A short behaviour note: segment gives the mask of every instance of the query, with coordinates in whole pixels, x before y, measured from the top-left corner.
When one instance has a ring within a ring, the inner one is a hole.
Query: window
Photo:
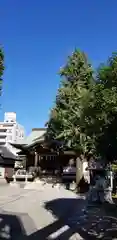
[[[13,127],[13,124],[11,123],[6,124],[5,122],[5,127],[8,128],[6,127],[10,128],[8,127]]]
[[[4,135],[0,135],[0,139],[5,139],[7,137]]]
[[[3,145],[5,145],[5,142],[0,142],[0,146]]]
[[[8,130],[6,129],[0,129],[0,134],[2,132],[6,132]]]
[[[9,128],[8,133],[12,133],[12,130],[10,129]]]
[[[10,134],[7,138],[9,142],[9,139],[11,141],[12,140],[12,136]]]

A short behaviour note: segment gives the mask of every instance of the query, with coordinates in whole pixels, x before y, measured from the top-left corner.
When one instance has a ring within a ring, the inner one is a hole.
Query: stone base
[[[70,184],[70,188],[69,189],[73,191],[76,189],[76,183],[74,182]]]

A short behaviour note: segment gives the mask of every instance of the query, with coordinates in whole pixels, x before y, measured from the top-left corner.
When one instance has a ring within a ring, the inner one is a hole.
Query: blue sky
[[[0,0],[0,20],[1,24],[0,29],[0,43],[3,45],[5,54],[5,69],[3,91],[3,95],[1,99],[2,108],[1,110],[0,117],[2,120],[4,111],[17,111],[17,120],[25,126],[27,133],[34,127],[43,127],[48,118],[49,111],[53,104],[60,79],[57,74],[60,67],[64,65],[67,57],[73,50],[76,47],[86,52],[94,66],[98,66],[98,63],[105,61],[112,51],[117,51],[117,29],[116,25],[117,21],[117,1],[101,0],[42,0]]]

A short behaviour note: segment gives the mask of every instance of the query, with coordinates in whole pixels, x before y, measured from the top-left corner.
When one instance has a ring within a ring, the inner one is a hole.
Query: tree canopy
[[[65,65],[60,71],[61,82],[58,91],[53,109],[51,109],[51,112],[47,127],[47,131],[50,136],[64,142],[66,146],[82,153],[93,151],[98,155],[100,155],[110,159],[116,158],[117,156],[117,98],[117,54],[113,53],[109,58],[105,64],[99,66],[98,71],[94,70],[89,62],[85,53],[75,49],[71,56],[69,56]]]

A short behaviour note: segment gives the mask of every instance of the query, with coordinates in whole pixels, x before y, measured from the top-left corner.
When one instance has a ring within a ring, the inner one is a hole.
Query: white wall
[[[13,150],[11,151],[16,154],[18,150],[13,147],[9,144],[10,142],[13,143],[18,142],[16,141],[21,140],[25,138],[25,131],[23,126],[16,122],[16,113],[12,112],[7,112],[9,113],[5,113],[4,118],[4,122],[0,122],[0,143],[4,143],[5,146],[6,144],[9,149],[9,150]]]
[[[8,123],[12,122],[16,122],[16,113],[14,112],[5,112],[4,117],[4,122],[10,122]]]

